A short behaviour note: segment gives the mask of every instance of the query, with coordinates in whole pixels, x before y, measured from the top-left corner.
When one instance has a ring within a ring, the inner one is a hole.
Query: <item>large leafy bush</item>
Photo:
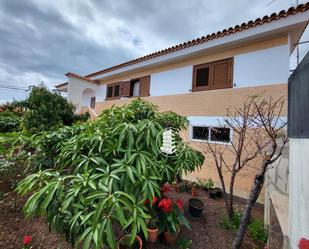
[[[183,148],[174,156],[167,157],[160,153],[158,141],[163,129],[170,126],[179,131],[187,126],[187,120],[174,113],[158,113],[156,107],[150,103],[137,99],[127,106],[121,107],[115,107],[104,111],[96,121],[73,127],[67,138],[62,139],[63,129],[48,135],[44,135],[40,138],[36,137],[36,154],[48,153],[49,146],[57,153],[53,154],[52,165],[42,163],[40,171],[25,178],[18,186],[18,192],[22,194],[33,192],[24,207],[24,211],[30,216],[38,214],[46,214],[51,226],[66,235],[74,244],[81,245],[85,248],[101,248],[105,246],[115,249],[115,240],[121,231],[131,234],[133,240],[137,233],[142,232],[147,238],[146,219],[150,217],[144,201],[160,195],[160,187],[164,182],[171,181],[179,171],[191,171],[202,165],[204,159],[201,153],[194,150],[176,136],[176,143]],[[58,141],[54,147],[48,145],[54,138]]]
[[[76,116],[74,113],[75,109],[76,108],[57,92],[52,92],[42,85],[38,85],[40,86],[31,87],[29,96],[26,100],[17,102],[14,104],[27,110],[24,115],[22,124],[25,129],[30,132],[34,133],[42,131],[47,131],[65,125],[71,125],[76,120],[85,120],[90,116]]]

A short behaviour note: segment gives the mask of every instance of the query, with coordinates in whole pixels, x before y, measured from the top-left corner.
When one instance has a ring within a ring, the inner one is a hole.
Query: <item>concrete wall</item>
[[[272,165],[268,168],[265,177],[265,190],[264,213],[264,224],[268,227],[269,235],[268,244],[269,248],[274,248],[287,249],[289,242],[289,180],[288,182],[289,174],[289,148],[290,147],[286,146],[283,151],[281,157]]]
[[[294,249],[298,248],[299,240],[303,237],[309,240],[309,179],[308,181],[309,173],[309,158],[308,154],[309,150],[309,139],[295,139],[291,138],[289,142],[290,146],[290,152],[289,150],[290,157],[289,162],[290,170],[289,185],[290,183],[289,198],[289,204],[290,216],[289,220],[290,228],[289,226],[290,234],[290,246]]]

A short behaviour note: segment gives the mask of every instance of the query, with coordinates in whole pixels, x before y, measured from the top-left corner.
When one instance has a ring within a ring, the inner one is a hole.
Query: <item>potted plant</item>
[[[207,191],[212,188],[213,188],[214,185],[213,182],[212,178],[204,179],[200,178],[196,179],[198,180],[198,183],[203,190]]]
[[[158,207],[160,211],[159,214],[159,223],[160,231],[164,231],[164,237],[165,239],[168,244],[173,244],[176,242],[178,235],[180,231],[181,225],[185,225],[186,227],[191,228],[189,223],[185,217],[184,216],[182,211],[183,207],[183,202],[179,199],[175,202],[174,202],[169,198],[164,198],[159,202]]]
[[[210,190],[209,188],[208,194],[211,199],[215,199],[217,196],[217,190],[215,188],[211,188]]]
[[[191,189],[191,192],[192,196],[198,196],[197,188],[197,184],[195,183],[193,183],[193,185]]]
[[[144,201],[144,205],[148,208],[149,213],[151,217],[148,222],[147,224],[148,240],[151,242],[156,242],[159,234],[159,229],[158,224],[159,226],[158,213],[158,204],[159,200],[155,195],[152,200],[150,200],[148,199]]]
[[[153,243],[157,241],[159,233],[159,222],[158,217],[155,217],[150,219],[147,227],[148,235],[148,240]]]
[[[132,240],[131,235],[125,235],[119,240],[118,245],[118,249],[142,249],[142,240],[137,234],[132,243]]]
[[[189,198],[189,212],[192,217],[196,218],[200,218],[202,213],[205,206],[203,202],[199,199],[195,198],[191,198],[190,200]]]
[[[216,191],[216,197],[218,198],[222,198],[222,189],[217,187],[213,189],[217,190]]]

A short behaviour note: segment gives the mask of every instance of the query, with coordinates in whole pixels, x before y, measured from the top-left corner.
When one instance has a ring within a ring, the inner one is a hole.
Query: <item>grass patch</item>
[[[264,227],[264,225],[263,221],[253,218],[249,224],[247,228],[247,232],[252,239],[259,242],[266,243],[268,238],[268,234]],[[219,223],[221,227],[225,229],[230,230],[236,231],[239,227],[242,215],[242,211],[236,210],[231,220],[227,215],[225,215],[220,219]]]

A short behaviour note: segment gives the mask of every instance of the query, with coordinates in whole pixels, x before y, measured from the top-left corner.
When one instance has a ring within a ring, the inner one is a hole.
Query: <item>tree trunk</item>
[[[236,175],[234,172],[231,177],[230,187],[229,200],[229,208],[228,215],[230,219],[233,218],[234,212],[234,203],[233,205],[234,199],[233,193],[234,187],[234,183]]]
[[[264,178],[266,170],[267,165],[264,164],[263,170],[261,174],[257,175],[256,176],[254,182],[249,198],[246,203],[245,207],[237,233],[232,247],[234,249],[240,249],[241,246],[246,232],[247,226],[249,223],[252,209],[259,195],[264,183]]]
[[[229,217],[230,217],[229,214],[229,205],[228,196],[227,196],[225,184],[224,179],[222,172],[222,169],[218,167],[217,168],[217,173],[218,171],[219,178],[221,182],[222,190],[225,203],[225,205],[226,211]]]

